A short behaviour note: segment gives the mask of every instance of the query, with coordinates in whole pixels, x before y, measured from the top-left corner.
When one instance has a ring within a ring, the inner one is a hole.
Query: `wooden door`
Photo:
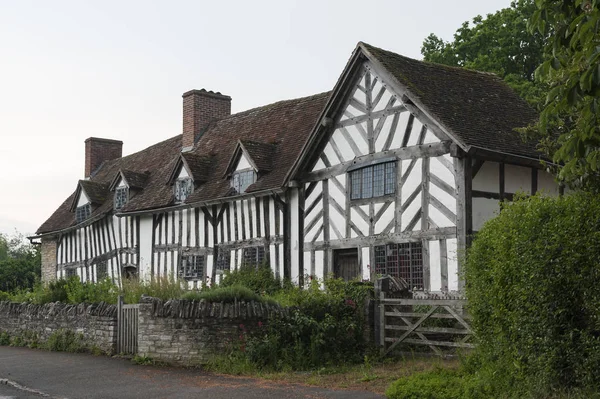
[[[342,249],[334,251],[334,276],[338,278],[342,278],[346,281],[350,281],[360,276],[360,270],[358,260],[358,248],[352,248],[350,249]]]

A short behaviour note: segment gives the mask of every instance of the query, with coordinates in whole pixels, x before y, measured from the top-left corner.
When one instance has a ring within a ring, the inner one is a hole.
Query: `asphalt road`
[[[206,398],[214,399],[237,398],[258,398],[262,399],[289,398],[382,398],[374,393],[359,391],[337,391],[291,384],[217,375],[193,369],[133,365],[129,360],[80,354],[65,353],[0,346],[0,399],[13,398],[25,399],[42,397],[71,399],[80,398]],[[9,384],[19,384],[19,389]]]

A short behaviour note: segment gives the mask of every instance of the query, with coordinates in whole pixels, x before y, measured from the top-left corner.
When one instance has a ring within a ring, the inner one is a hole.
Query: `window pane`
[[[126,187],[120,187],[116,189],[115,194],[115,209],[120,209],[127,203],[128,197],[128,188]]]
[[[373,197],[378,197],[384,195],[384,188],[385,168],[385,164],[378,164],[373,166]]]
[[[379,275],[385,275],[386,273],[386,255],[385,246],[376,246],[375,248],[374,246],[375,256],[375,273]]]
[[[108,277],[107,261],[102,261],[96,265],[96,281],[100,281],[103,280]]]
[[[371,198],[373,195],[373,188],[372,171],[372,167],[367,167],[362,169],[362,188],[361,197],[364,198]]]
[[[219,250],[219,253],[218,258],[216,264],[216,269],[221,271],[230,269],[231,254],[231,250]]]
[[[391,194],[395,192],[396,180],[396,162],[389,162],[385,164],[385,194]]]
[[[175,190],[175,198],[177,202],[183,202],[190,195],[192,191],[193,183],[191,178],[183,178],[176,181]]]
[[[91,214],[91,204],[87,204],[76,208],[76,223],[80,223],[87,219]]]
[[[359,169],[358,171],[351,172],[351,199],[360,199],[361,197],[361,179],[362,173]]]
[[[179,270],[179,277],[186,279],[201,279],[204,274],[204,256],[198,255],[191,255],[187,256],[183,256],[181,262]]]

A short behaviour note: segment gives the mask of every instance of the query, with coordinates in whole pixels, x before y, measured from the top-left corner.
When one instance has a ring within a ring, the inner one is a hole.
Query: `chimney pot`
[[[102,138],[91,137],[85,140],[85,178],[89,178],[93,172],[95,172],[104,161],[121,158],[122,156],[122,141]]]
[[[189,150],[193,148],[196,137],[204,131],[212,121],[224,118],[231,114],[231,97],[220,93],[203,89],[199,90],[191,90],[183,94],[183,127],[182,150]]]

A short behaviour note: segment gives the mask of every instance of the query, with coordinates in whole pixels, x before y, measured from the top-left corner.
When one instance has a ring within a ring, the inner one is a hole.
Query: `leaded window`
[[[91,204],[87,204],[83,205],[76,208],[76,222],[79,223],[83,222],[85,220],[90,217],[91,213]]]
[[[218,256],[216,262],[216,270],[219,271],[229,270],[230,269],[231,259],[231,251],[227,250],[219,250]]]
[[[232,186],[237,193],[241,193],[245,192],[248,187],[256,181],[256,174],[254,170],[250,169],[235,172],[232,177],[232,183],[231,181]]]
[[[248,247],[243,249],[243,263],[246,265],[259,265],[263,263],[265,259],[265,250],[263,246],[258,246],[254,247]]]
[[[391,244],[374,247],[375,255],[375,273],[382,275],[388,275],[404,279],[409,285],[412,288],[420,290],[424,289],[422,243],[420,242],[407,242],[409,243]]]
[[[65,277],[68,278],[72,277],[77,275],[76,270],[75,268],[69,268],[65,269]]]
[[[96,264],[96,281],[100,281],[106,279],[108,276],[108,272],[107,261],[103,261]]]
[[[114,204],[115,209],[120,209],[127,203],[128,199],[128,187],[124,186],[122,187],[117,187],[115,191]]]
[[[180,278],[188,280],[198,280],[203,278],[204,274],[205,260],[203,255],[188,255],[186,256],[182,256],[178,274]]]
[[[379,197],[394,193],[396,184],[396,162],[392,161],[368,166],[360,169],[355,170],[350,172],[351,195],[351,199],[362,199]]]
[[[190,194],[192,193],[193,189],[193,181],[189,176],[184,178],[180,178],[175,181],[175,200],[180,203],[185,201]]]

